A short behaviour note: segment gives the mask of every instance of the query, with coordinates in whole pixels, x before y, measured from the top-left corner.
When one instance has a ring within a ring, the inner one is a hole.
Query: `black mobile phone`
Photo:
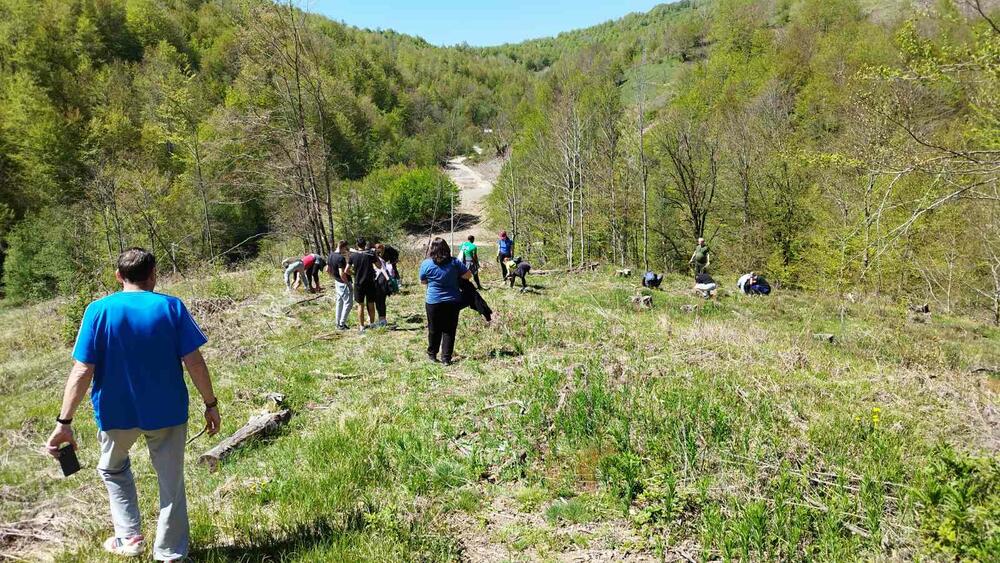
[[[75,450],[72,444],[67,444],[59,449],[59,460],[63,474],[67,477],[75,473],[81,469]]]

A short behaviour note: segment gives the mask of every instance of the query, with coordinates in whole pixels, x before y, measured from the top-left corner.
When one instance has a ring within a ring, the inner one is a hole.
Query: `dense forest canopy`
[[[512,230],[522,250],[540,264],[603,260],[661,270],[683,270],[694,238],[708,237],[721,271],[760,270],[784,286],[848,293],[863,291],[934,303],[944,310],[980,312],[1000,323],[1000,103],[1000,11],[991,0],[683,0],[587,29],[509,46],[440,48],[398,33],[360,30],[266,0],[0,0],[0,247],[6,296],[26,300],[100,286],[102,265],[125,245],[146,244],[178,271],[210,261],[232,261],[256,255],[265,240],[301,239],[303,247],[326,251],[334,239],[365,233],[388,238],[439,213],[442,189],[454,190],[436,168],[445,157],[468,153],[474,142],[507,159],[489,209],[492,224]]]
[[[475,137],[497,113],[496,91],[523,88],[530,75],[518,66],[453,49],[440,49],[401,34],[360,31],[301,11],[292,6],[264,1],[134,0],[2,0],[0,8],[0,233],[5,294],[22,300],[91,288],[107,260],[128,245],[142,244],[155,250],[168,266],[179,270],[212,259],[231,260],[254,255],[263,236],[298,237],[315,250],[328,250],[331,239],[360,233],[388,236],[401,224],[422,219],[399,214],[429,212],[426,206],[384,201],[388,188],[404,184],[419,190],[448,188],[435,166],[446,156],[468,152]]]
[[[575,265],[598,258],[660,270],[685,270],[696,237],[707,237],[720,271],[762,271],[782,285],[846,294],[861,291],[931,302],[942,310],[980,311],[1000,324],[1000,103],[1000,33],[997,3],[968,1],[866,3],[858,0],[717,0],[682,2],[555,38],[483,50],[538,71],[537,103],[522,110],[510,161],[492,198],[494,221],[509,224],[524,248],[539,259]]]

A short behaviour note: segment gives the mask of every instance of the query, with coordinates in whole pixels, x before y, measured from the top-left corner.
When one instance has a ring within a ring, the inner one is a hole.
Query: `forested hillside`
[[[269,1],[131,0],[1,0],[0,5],[0,249],[6,296],[24,300],[98,288],[105,265],[124,247],[141,243],[161,255],[167,267],[181,270],[211,259],[230,261],[254,255],[264,237],[300,238],[310,247],[324,251],[332,238],[362,233],[389,237],[401,224],[420,222],[441,198],[427,192],[453,188],[435,168],[444,156],[469,152],[474,139],[496,112],[495,92],[501,85],[515,89],[529,77],[520,67],[456,50],[435,48],[418,39],[397,34],[361,31]]]
[[[668,271],[685,269],[695,237],[707,237],[721,271],[763,271],[783,285],[835,292],[872,292],[928,302],[941,309],[971,311],[1000,323],[1000,126],[1000,30],[997,3],[969,1],[919,2],[865,2],[858,0],[719,0],[683,2],[555,38],[483,50],[523,65],[538,76],[537,104],[520,108],[512,155],[491,206],[496,224],[509,224],[526,252],[540,260],[579,264],[596,258]]]
[[[468,153],[475,141],[509,159],[489,208],[492,226],[509,228],[534,262],[578,264],[596,259],[660,270],[684,270],[694,237],[708,237],[721,271],[759,270],[784,286],[828,291],[885,293],[1000,322],[1000,214],[997,181],[1000,164],[1000,30],[997,3],[989,0],[900,1],[840,0],[683,0],[604,24],[512,46],[439,48],[400,34],[359,30],[268,1],[4,0],[0,2],[0,248],[5,296],[21,300],[100,288],[102,266],[125,245],[149,245],[177,271],[210,261],[227,263],[256,255],[264,241],[301,239],[303,247],[326,251],[332,239],[363,234],[390,239],[445,212],[451,183],[434,169],[444,157]]]

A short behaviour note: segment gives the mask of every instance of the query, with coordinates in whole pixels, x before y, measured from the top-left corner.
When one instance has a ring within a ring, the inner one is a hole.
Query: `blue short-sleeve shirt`
[[[207,340],[181,300],[175,297],[147,291],[129,291],[116,293],[91,303],[85,311],[73,353],[74,359],[95,366],[91,398],[98,427],[101,431],[136,428],[154,430],[182,424],[188,420],[188,395],[180,359],[201,347]]]
[[[420,282],[427,282],[426,303],[433,304],[461,301],[461,292],[459,288],[459,278],[467,272],[468,268],[460,261],[454,258],[442,266],[437,264],[432,260],[428,258],[421,263],[419,274]]]

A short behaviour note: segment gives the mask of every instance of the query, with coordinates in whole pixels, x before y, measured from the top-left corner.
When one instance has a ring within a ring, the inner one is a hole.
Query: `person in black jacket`
[[[468,307],[483,316],[486,322],[490,323],[492,319],[492,310],[482,297],[477,288],[472,282],[464,278],[459,278],[459,285],[462,295],[462,308]]]

